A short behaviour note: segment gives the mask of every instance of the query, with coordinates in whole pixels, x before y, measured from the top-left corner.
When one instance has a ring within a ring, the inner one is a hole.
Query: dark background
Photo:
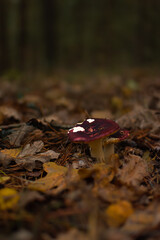
[[[39,72],[51,73],[54,69],[63,68],[69,69],[82,68],[96,68],[101,67],[105,69],[120,67],[136,67],[157,66],[160,62],[160,0],[63,0],[0,0],[0,73],[1,75],[9,71],[28,72],[34,73]]]

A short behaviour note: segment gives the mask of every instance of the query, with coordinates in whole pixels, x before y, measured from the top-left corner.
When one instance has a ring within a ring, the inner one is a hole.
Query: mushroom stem
[[[114,155],[114,144],[112,143],[107,144],[103,145],[104,152],[105,162],[106,163],[108,163],[109,162],[112,155],[113,153]]]
[[[99,162],[105,162],[104,149],[103,151],[102,139],[97,139],[99,140],[95,140],[88,143],[90,147],[91,155],[91,156],[96,158],[98,161]]]

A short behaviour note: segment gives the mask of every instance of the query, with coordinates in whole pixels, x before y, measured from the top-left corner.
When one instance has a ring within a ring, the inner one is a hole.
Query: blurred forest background
[[[101,67],[105,69],[120,66],[133,67],[138,66],[142,67],[147,66],[157,66],[160,62],[160,0],[63,0],[0,0],[0,74],[2,75],[8,71],[15,70],[19,72],[44,72],[49,73],[58,68],[62,68],[73,69],[79,67],[90,68]]]

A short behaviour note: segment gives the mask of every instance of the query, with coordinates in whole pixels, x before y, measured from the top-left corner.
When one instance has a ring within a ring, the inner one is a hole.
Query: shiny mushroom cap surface
[[[117,142],[122,140],[128,136],[129,134],[127,130],[121,130],[119,126],[115,121],[108,119],[95,118],[85,119],[82,123],[77,123],[77,125],[69,130],[68,133],[69,139],[73,142],[83,142],[87,143],[92,141],[97,140],[101,138],[113,136],[115,140],[116,138],[117,140]]]

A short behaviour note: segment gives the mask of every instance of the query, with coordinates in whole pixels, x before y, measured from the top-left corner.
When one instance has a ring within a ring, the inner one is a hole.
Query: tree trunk
[[[7,24],[6,19],[7,21],[6,13],[7,15],[7,9],[6,0],[1,0],[0,3],[0,73],[2,73],[7,69],[9,68],[9,59],[8,50],[7,33]]]
[[[46,59],[47,65],[49,68],[56,64],[57,58],[57,44],[56,35],[57,37],[56,28],[57,20],[56,5],[56,1],[54,0],[43,0],[44,21],[44,37],[45,49]]]

